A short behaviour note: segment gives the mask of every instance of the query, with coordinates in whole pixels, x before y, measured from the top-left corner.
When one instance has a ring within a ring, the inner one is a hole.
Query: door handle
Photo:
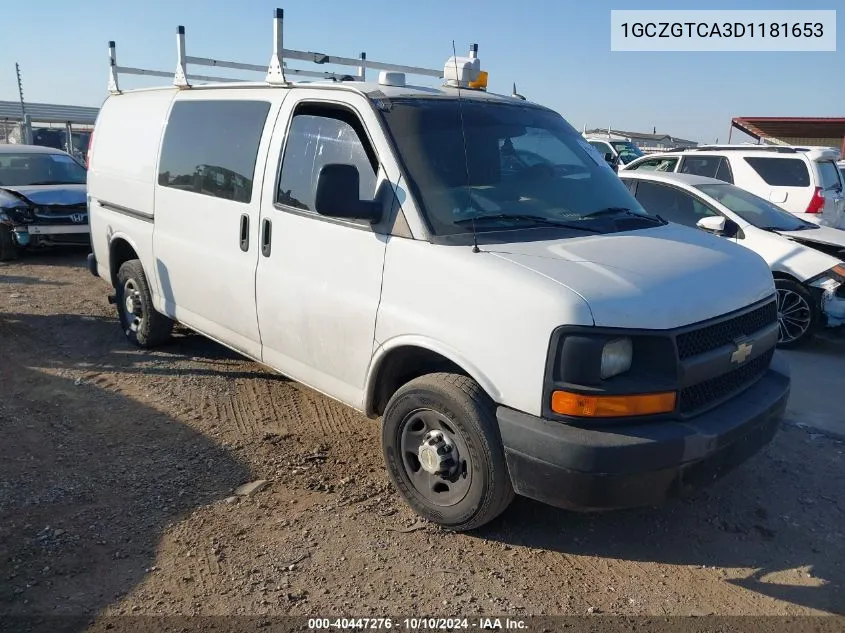
[[[263,220],[262,227],[261,250],[263,256],[269,257],[271,250],[271,223],[270,219],[266,218]]]
[[[240,227],[240,249],[245,252],[249,249],[249,214],[242,214],[241,218]]]

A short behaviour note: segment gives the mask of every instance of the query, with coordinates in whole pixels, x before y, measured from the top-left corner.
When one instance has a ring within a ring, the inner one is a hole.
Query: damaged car
[[[802,344],[822,328],[842,328],[845,324],[845,230],[824,227],[801,219],[760,197],[736,186],[717,179],[689,174],[644,172],[623,170],[618,175],[643,207],[650,213],[668,221],[696,228],[724,237],[757,253],[768,263],[775,279],[779,328],[778,347],[789,348]]]
[[[0,146],[0,261],[15,259],[23,249],[32,249],[49,246],[70,245],[90,245],[86,192],[87,171],[84,166],[67,153],[53,148],[29,145],[8,144]]]

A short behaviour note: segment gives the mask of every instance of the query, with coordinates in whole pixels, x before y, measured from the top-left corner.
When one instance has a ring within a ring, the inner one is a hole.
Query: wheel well
[[[367,407],[367,414],[373,416],[379,416],[383,414],[388,402],[393,395],[401,386],[418,377],[431,373],[444,371],[468,375],[460,366],[440,354],[424,348],[409,346],[403,346],[390,351],[381,361],[377,369],[377,373],[372,382],[371,398]]]
[[[796,278],[789,274],[784,272],[778,271],[773,271],[772,275],[773,275],[774,279],[779,279],[793,281],[800,283]]]
[[[117,275],[119,270],[123,263],[130,260],[139,258],[133,247],[125,239],[117,238],[112,241],[110,245],[110,255],[109,259],[110,265],[110,272],[112,284],[115,288],[117,285]]]

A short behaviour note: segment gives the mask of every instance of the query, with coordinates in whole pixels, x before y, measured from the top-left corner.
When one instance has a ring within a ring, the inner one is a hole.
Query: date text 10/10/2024
[[[527,628],[525,621],[506,618],[407,618],[398,619],[384,618],[308,618],[308,628],[312,630],[328,630],[332,629],[349,630],[378,630],[397,629],[417,631],[422,630],[445,630],[449,631],[462,629],[493,630],[522,630]]]

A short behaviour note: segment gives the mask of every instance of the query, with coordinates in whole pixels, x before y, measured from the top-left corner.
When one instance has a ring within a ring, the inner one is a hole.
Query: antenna
[[[21,111],[22,133],[22,140],[24,144],[32,144],[32,138],[31,121],[27,115],[22,84],[22,82],[19,63],[15,63]]]
[[[467,141],[463,113],[460,83],[460,79],[456,84],[458,99],[462,138],[465,161],[466,186],[470,208],[472,208],[472,192],[469,171]],[[473,247],[472,252],[476,253],[479,252],[474,215],[470,217],[473,236]],[[458,68],[458,64],[454,39],[452,45],[456,71],[456,77],[460,77],[460,72]],[[477,54],[477,44],[472,44],[470,56],[474,58]]]
[[[522,95],[517,92],[517,90],[515,82],[513,84],[512,94],[511,96],[522,100],[526,100],[526,98]]]

